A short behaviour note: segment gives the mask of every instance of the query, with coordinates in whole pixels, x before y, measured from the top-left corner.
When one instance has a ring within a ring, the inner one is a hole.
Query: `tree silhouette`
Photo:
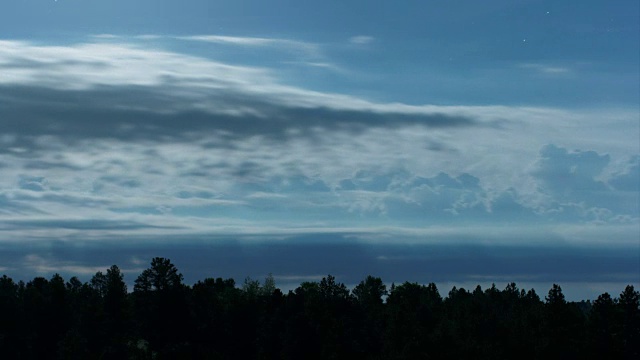
[[[10,278],[4,275],[0,279],[0,311],[2,312],[0,316],[0,349],[3,349],[1,356],[8,358],[19,358],[22,351],[21,349],[23,345],[19,336],[22,318],[19,291],[19,286]]]
[[[561,288],[558,284],[554,284],[545,298],[547,335],[548,346],[546,347],[545,356],[550,359],[575,359],[584,358],[584,353],[585,325],[584,327],[585,319],[584,315],[576,305],[567,303]]]
[[[26,283],[14,281],[5,275],[0,278],[0,358],[5,359],[310,359],[513,359],[637,359],[640,353],[640,294],[629,284],[617,299],[605,292],[594,301],[571,302],[566,299],[559,285],[553,284],[543,302],[533,289],[527,291],[510,282],[502,291],[493,285],[486,289],[477,286],[472,292],[454,287],[444,299],[435,284],[424,285],[406,282],[398,286],[392,285],[389,292],[380,278],[368,276],[350,291],[331,274],[316,282],[305,282],[285,295],[277,288],[271,274],[262,284],[249,278],[239,288],[233,279],[207,278],[188,287],[175,265],[165,258],[154,258],[149,267],[137,277],[133,293],[128,293],[122,272],[115,264],[104,272],[97,272],[86,284],[73,276],[66,282],[56,273],[51,278],[37,277]]]
[[[353,294],[358,302],[359,302],[364,306],[373,306],[382,305],[383,301],[383,297],[388,294],[386,287],[380,278],[375,277],[371,276],[367,276],[365,280],[361,281],[352,291]]]
[[[173,263],[168,259],[157,257],[152,259],[150,268],[144,270],[135,281],[134,290],[134,302],[137,321],[140,325],[139,332],[143,339],[149,342],[150,352],[155,352],[162,357],[176,357],[184,355],[184,342],[188,333],[190,319],[186,296],[188,290],[182,283],[183,277]]]
[[[624,357],[626,359],[636,359],[640,357],[640,293],[634,289],[633,285],[628,285],[620,295],[618,304],[621,309],[623,321],[622,322],[622,337]]]
[[[320,281],[319,288],[320,296],[327,300],[347,299],[349,296],[349,291],[343,283],[337,283],[334,276],[330,275],[324,278]]]
[[[179,273],[177,268],[173,265],[169,259],[158,257],[152,258],[151,267],[142,272],[135,281],[134,292],[165,291],[175,290],[182,286],[183,276]]]
[[[590,336],[591,340],[590,345],[592,353],[596,358],[604,358],[608,355],[612,355],[618,358],[623,354],[620,352],[621,346],[616,344],[619,340],[620,329],[618,329],[618,323],[616,320],[618,310],[615,302],[608,293],[604,293],[595,300],[590,311],[589,322],[589,329],[591,332]]]
[[[124,277],[117,266],[113,265],[106,271],[103,294],[104,334],[107,345],[105,348],[102,358],[107,359],[118,359],[126,356],[127,348],[127,344],[130,339],[130,335],[128,331],[130,318],[130,313],[127,290],[127,286],[124,282]]]
[[[433,346],[440,341],[440,334],[434,330],[440,326],[440,315],[442,311],[442,299],[434,283],[425,286],[414,283],[406,282],[398,286],[394,286],[387,300],[387,307],[388,319],[386,336],[387,340],[386,357],[396,359],[422,358],[435,356],[440,351]]]
[[[235,336],[231,329],[235,327],[233,315],[241,297],[240,290],[235,287],[234,279],[208,278],[194,284],[191,293],[191,304],[193,316],[192,328],[194,329],[192,337],[198,358],[231,358],[233,353],[233,343]]]

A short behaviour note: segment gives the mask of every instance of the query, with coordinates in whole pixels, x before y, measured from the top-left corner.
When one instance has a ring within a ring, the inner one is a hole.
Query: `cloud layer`
[[[148,241],[231,238],[249,242],[303,241],[306,235],[343,237],[367,244],[450,244],[469,243],[527,245],[534,243],[632,247],[637,242],[639,221],[638,198],[639,159],[637,108],[568,109],[518,106],[444,106],[383,103],[348,95],[304,89],[287,83],[277,69],[233,65],[217,60],[110,38],[63,46],[45,46],[22,41],[0,41],[0,244],[37,243],[47,240],[88,242],[127,238]],[[309,51],[318,49],[281,39],[223,37],[211,35],[185,39],[251,46],[268,46]],[[22,253],[25,264],[48,269],[42,253]],[[368,37],[351,38],[358,45],[372,42]],[[381,254],[377,261],[391,261],[394,256]]]

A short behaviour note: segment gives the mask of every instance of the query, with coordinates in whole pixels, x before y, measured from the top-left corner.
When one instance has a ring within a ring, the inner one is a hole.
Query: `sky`
[[[445,296],[452,287],[514,283],[545,294],[552,283],[560,283],[570,299],[594,298],[605,291],[617,296],[627,284],[640,285],[640,6],[636,0],[547,1],[543,0],[413,1],[373,3],[369,1],[324,1],[6,0],[0,8],[0,271],[20,280],[57,273],[86,279],[116,263],[130,284],[156,255],[171,258],[190,284],[207,277],[262,278],[271,272],[282,289],[331,274],[351,286],[370,274],[390,282],[436,282]]]

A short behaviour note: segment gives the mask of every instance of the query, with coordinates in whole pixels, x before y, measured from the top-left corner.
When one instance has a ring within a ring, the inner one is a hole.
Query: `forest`
[[[115,264],[104,273],[99,272],[84,284],[76,276],[66,280],[56,273],[50,278],[36,277],[27,283],[16,281],[5,275],[0,278],[0,359],[640,359],[640,293],[629,284],[616,298],[605,292],[593,301],[567,302],[560,286],[555,284],[542,298],[534,289],[519,289],[513,282],[501,290],[495,286],[470,290],[455,287],[443,296],[434,283],[423,285],[408,282],[386,286],[380,278],[369,276],[351,290],[330,275],[317,282],[304,282],[286,294],[278,289],[272,275],[261,281],[248,278],[238,285],[233,279],[207,278],[188,286],[176,267],[169,259],[157,257],[136,279],[131,292],[126,285],[121,271]]]

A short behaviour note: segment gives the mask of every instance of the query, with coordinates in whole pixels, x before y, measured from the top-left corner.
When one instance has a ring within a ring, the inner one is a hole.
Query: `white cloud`
[[[552,75],[556,75],[567,74],[571,72],[571,69],[567,67],[542,64],[530,63],[519,64],[520,68],[533,70],[540,73]]]
[[[177,36],[172,38],[181,40],[207,42],[211,43],[231,45],[250,47],[267,47],[278,48],[284,50],[288,50],[299,51],[306,55],[316,57],[320,57],[320,48],[317,44],[313,43],[288,39],[275,38],[255,37],[223,36],[225,35],[195,35],[191,36]]]
[[[288,40],[267,38],[251,37],[222,36],[222,35],[199,35],[195,36],[188,36],[176,37],[177,39],[209,42],[218,43],[226,43],[238,45],[253,46],[261,46],[277,44],[287,43],[291,42]]]
[[[100,34],[92,35],[93,38],[100,39],[116,39],[121,38],[117,35],[111,34],[104,33],[106,34]]]
[[[350,38],[349,37],[349,42],[353,44],[362,45],[368,44],[372,43],[375,39],[374,37],[368,36],[361,35],[357,36],[354,36]]]

